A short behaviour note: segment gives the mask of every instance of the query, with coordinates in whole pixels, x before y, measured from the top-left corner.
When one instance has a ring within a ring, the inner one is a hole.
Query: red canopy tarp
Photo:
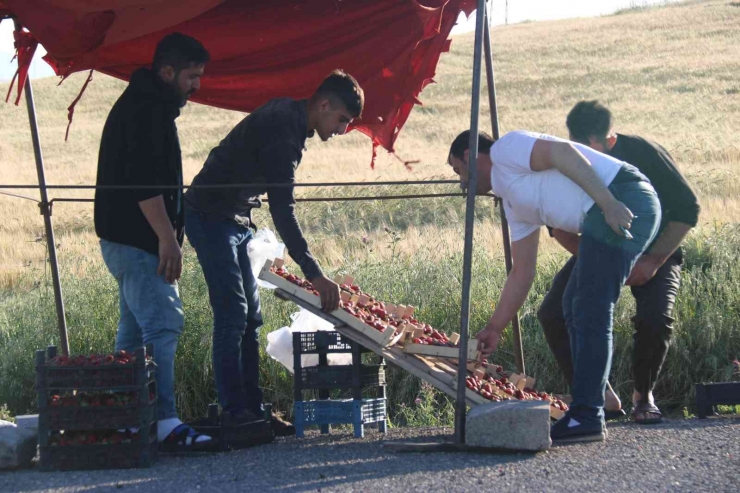
[[[355,76],[365,91],[366,104],[362,119],[355,121],[353,127],[370,136],[374,143],[392,152],[395,140],[423,88],[432,81],[440,54],[449,49],[449,34],[460,12],[470,13],[476,7],[473,0],[67,0],[0,0],[0,13],[5,9],[17,18],[49,52],[46,58],[58,74],[65,77],[74,72],[93,69],[126,80],[135,69],[150,64],[157,42],[166,34],[177,31],[190,35],[201,41],[212,55],[199,90],[192,100],[218,107],[249,112],[275,96],[308,97],[331,70],[341,68]]]

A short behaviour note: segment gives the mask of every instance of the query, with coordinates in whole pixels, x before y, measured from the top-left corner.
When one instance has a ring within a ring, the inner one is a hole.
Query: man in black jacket
[[[175,406],[174,381],[174,359],[179,336],[183,328],[184,320],[177,282],[181,275],[184,222],[181,153],[175,121],[190,95],[200,87],[200,79],[210,55],[196,39],[177,33],[164,37],[157,46],[151,69],[142,68],[132,74],[127,88],[112,108],[105,125],[100,145],[97,186],[126,186],[122,189],[98,188],[95,195],[95,225],[105,263],[119,285],[120,316],[115,349],[129,351],[152,342],[157,366],[158,434],[164,448],[193,449],[210,441],[209,437],[200,436],[179,420]]]
[[[680,245],[687,234],[697,224],[700,208],[697,198],[666,150],[657,144],[636,136],[613,133],[611,112],[597,101],[581,101],[574,106],[567,118],[570,139],[633,165],[650,180],[658,195],[662,214],[661,228],[655,239],[638,260],[626,282],[636,300],[636,314],[632,320],[635,329],[632,362],[632,371],[635,384],[633,395],[633,417],[637,423],[646,424],[662,421],[660,410],[655,406],[653,390],[668,350],[673,329],[673,311],[679,286],[683,256]],[[563,316],[562,299],[575,262],[573,256],[555,277],[552,285],[537,314],[549,345],[567,380],[572,381],[574,371],[569,337]],[[551,233],[567,250],[575,255],[578,250],[579,237],[554,228]],[[620,401],[609,385],[605,396],[607,416],[618,416],[622,414]]]
[[[212,151],[186,194],[186,233],[197,254],[207,283],[214,316],[213,363],[219,399],[225,419],[245,422],[261,416],[263,394],[259,387],[259,361],[258,330],[263,324],[258,290],[247,253],[247,246],[252,237],[251,209],[259,205],[259,195],[267,192],[272,219],[291,256],[320,294],[323,310],[333,311],[339,304],[339,286],[324,275],[309,249],[296,218],[294,193],[295,173],[301,160],[306,138],[317,132],[322,141],[345,133],[350,122],[361,114],[364,103],[363,91],[353,77],[341,71],[334,71],[323,82],[311,98],[302,100],[284,98],[271,100],[241,121]],[[294,426],[277,418],[272,421],[277,435],[295,434]],[[244,187],[227,189],[197,188],[201,185],[220,185],[225,184],[248,184]],[[267,188],[264,184],[280,184],[284,186]]]

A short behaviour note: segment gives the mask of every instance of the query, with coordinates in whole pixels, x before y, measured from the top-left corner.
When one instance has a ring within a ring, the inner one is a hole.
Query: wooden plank
[[[405,312],[402,317],[403,318],[408,318],[408,319],[412,318],[415,310],[415,307],[408,305]]]
[[[565,412],[559,409],[552,406],[549,407],[550,411],[550,415],[552,419],[553,418],[557,420],[561,419],[565,414]]]
[[[450,373],[457,375],[458,369],[452,364],[448,363],[448,361],[443,359],[437,358],[427,358],[428,360],[431,359],[437,366]]]
[[[456,359],[458,359],[460,350],[459,348],[446,346],[440,346],[421,344],[412,344],[414,343],[405,345],[404,351],[408,353]],[[468,347],[467,360],[476,360],[477,349],[474,344],[469,343]]]
[[[282,294],[291,301],[311,311],[318,316],[332,323],[337,331],[381,356],[388,362],[392,363],[415,376],[424,380],[439,390],[453,397],[457,397],[456,386],[456,378],[438,371],[434,371],[414,355],[404,353],[399,347],[384,347],[379,345],[364,334],[346,326],[343,322],[331,314],[327,314],[305,300],[284,291]],[[470,389],[466,389],[466,403],[471,407],[488,401]]]

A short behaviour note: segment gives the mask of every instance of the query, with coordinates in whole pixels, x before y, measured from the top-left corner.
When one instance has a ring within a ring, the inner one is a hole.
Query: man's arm
[[[291,257],[300,267],[308,280],[312,283],[320,295],[323,309],[329,313],[339,307],[339,286],[324,275],[315,259],[311,254],[295,214],[295,205],[294,186],[268,189],[269,208],[274,224],[286,246]],[[269,183],[276,183],[295,184],[295,169],[300,157],[300,147],[293,143],[280,139],[276,139],[260,153],[260,161],[264,164],[266,171],[266,177]]]
[[[700,207],[697,197],[678,169],[670,154],[665,149],[640,138],[633,146],[633,152],[640,152],[640,169],[650,180],[657,193],[667,220],[666,226],[648,252],[642,255],[631,272],[626,284],[632,286],[639,286],[648,282],[665,262],[679,247],[689,232],[698,222]]]
[[[127,170],[125,184],[130,185],[164,186],[177,184],[168,182],[165,143],[165,134],[163,124],[165,120],[163,105],[140,107],[139,113],[134,124],[129,125],[127,137],[133,150],[132,157]],[[156,275],[163,275],[166,282],[170,284],[180,279],[182,268],[182,253],[176,234],[166,210],[163,195],[167,190],[156,188],[143,188],[132,191],[145,218],[158,238],[159,265]]]
[[[146,219],[156,234],[159,240],[159,263],[157,275],[164,275],[166,282],[171,284],[181,278],[182,264],[182,252],[175,233],[166,210],[162,194],[139,202],[139,206]]]
[[[534,171],[543,171],[554,168],[573,181],[591,197],[603,212],[607,223],[617,235],[624,236],[620,228],[630,229],[633,214],[625,205],[617,201],[593,169],[589,161],[569,142],[538,139],[534,144],[530,158],[530,168]]]
[[[537,255],[539,240],[539,229],[522,239],[512,242],[511,248],[512,260],[512,269],[509,273],[495,310],[486,326],[477,336],[482,354],[486,358],[496,349],[503,331],[524,303],[535,277]]]
[[[580,243],[580,239],[579,235],[555,228],[551,229],[551,234],[560,245],[573,255],[577,255]]]

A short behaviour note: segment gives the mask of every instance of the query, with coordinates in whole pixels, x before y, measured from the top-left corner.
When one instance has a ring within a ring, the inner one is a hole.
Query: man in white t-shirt
[[[660,221],[660,206],[655,192],[647,179],[632,166],[585,146],[551,136],[515,130],[495,141],[483,132],[479,135],[477,194],[492,191],[502,199],[511,231],[513,265],[493,314],[485,328],[477,336],[483,354],[486,358],[496,349],[501,333],[524,303],[535,276],[540,228],[546,226],[581,235],[579,255],[563,299],[563,310],[571,342],[575,371],[572,391],[573,401],[565,416],[551,427],[553,442],[597,441],[605,439],[604,393],[611,362],[613,309],[623,285],[637,259],[656,234]],[[468,182],[469,130],[455,138],[447,160],[464,183]]]

